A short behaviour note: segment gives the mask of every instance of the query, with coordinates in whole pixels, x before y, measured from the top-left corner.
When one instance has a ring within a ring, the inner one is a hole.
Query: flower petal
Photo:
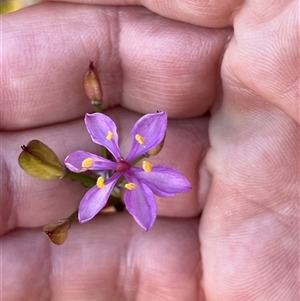
[[[91,153],[79,150],[72,153],[68,156],[67,155],[66,159],[63,161],[67,168],[73,172],[78,173],[83,172],[87,170],[115,170],[117,165],[116,163],[106,159],[100,156],[95,155]],[[93,163],[91,167],[83,167],[82,164],[85,159],[92,159]]]
[[[133,177],[132,177],[125,172],[124,176],[128,182],[132,182],[136,184],[135,189],[127,190],[124,196],[124,199],[126,207],[129,212],[140,226],[147,231],[151,228],[156,218],[157,210],[157,206],[155,198],[151,190],[145,185]]]
[[[192,187],[188,180],[178,171],[176,169],[162,165],[158,165],[153,167],[151,172],[147,173],[141,168],[136,167],[132,167],[128,173],[135,177],[140,181],[149,187],[155,195],[163,197],[169,197],[175,195],[175,194],[189,191]]]
[[[81,201],[79,206],[78,217],[80,223],[84,223],[92,219],[106,204],[111,192],[121,174],[116,173],[106,182],[104,188],[101,189],[96,185],[87,192]]]
[[[132,147],[130,152],[125,161],[131,162],[131,161],[157,146],[161,143],[164,138],[167,127],[167,116],[166,112],[159,112],[152,114],[147,114],[140,118],[134,126],[132,130]],[[136,139],[136,134],[142,137],[144,141],[144,144],[140,144]]]
[[[105,147],[109,150],[116,160],[117,160],[121,157],[121,153],[118,144],[118,138],[117,129],[115,123],[107,116],[103,114],[99,113],[94,113],[92,114],[86,114],[85,121],[87,129],[93,141],[98,144]]]

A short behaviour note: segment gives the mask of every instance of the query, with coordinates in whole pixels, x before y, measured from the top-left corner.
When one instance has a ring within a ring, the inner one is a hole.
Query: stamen
[[[93,166],[93,159],[91,158],[86,158],[86,159],[82,161],[82,167],[85,168],[89,168]]]
[[[110,131],[108,131],[108,133],[106,137],[107,140],[111,140],[113,137],[113,133]]]
[[[141,135],[137,134],[136,133],[135,138],[139,144],[143,145],[145,142],[145,140]]]
[[[151,163],[147,161],[143,161],[142,163],[142,167],[143,169],[146,173],[150,173],[152,170],[152,165]]]
[[[126,184],[125,183],[125,188],[129,190],[132,190],[136,188],[136,184],[131,182]]]
[[[105,186],[104,182],[104,178],[102,177],[98,177],[96,184],[98,188],[103,189]]]

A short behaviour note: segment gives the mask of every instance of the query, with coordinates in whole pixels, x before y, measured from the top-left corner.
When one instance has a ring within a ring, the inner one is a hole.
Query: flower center
[[[118,161],[117,164],[116,171],[119,172],[123,172],[127,171],[131,168],[131,164],[127,162],[123,159],[120,159],[119,163]]]

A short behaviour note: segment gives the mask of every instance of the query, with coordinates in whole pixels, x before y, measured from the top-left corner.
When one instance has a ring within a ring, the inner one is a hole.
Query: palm
[[[265,21],[259,7],[243,7],[235,17],[235,33],[222,59],[223,50],[233,30],[199,27],[159,17],[140,7],[103,7],[51,3],[37,6],[3,17],[3,66],[1,116],[2,156],[1,160],[2,264],[2,295],[6,300],[39,300],[109,300],[203,300],[203,293],[207,300],[297,300],[298,210],[297,164],[298,164],[297,67],[296,33],[290,30],[297,23],[292,11],[292,4],[281,7],[279,15],[270,11]],[[32,139],[39,139],[47,143],[63,158],[72,151],[81,148],[93,151],[97,147],[91,143],[82,122],[82,116],[90,107],[79,84],[89,59],[93,59],[101,71],[107,112],[119,125],[122,148],[128,150],[130,127],[141,113],[166,109],[171,117],[165,149],[154,161],[174,166],[189,178],[195,188],[191,192],[172,199],[158,199],[160,217],[148,234],[140,229],[128,214],[99,216],[85,225],[74,225],[66,244],[60,247],[51,246],[40,233],[40,226],[66,216],[76,208],[84,192],[83,188],[75,183],[43,182],[28,177],[17,166],[18,147]],[[230,25],[228,14],[220,8],[217,18],[207,18],[205,13],[188,17],[183,11],[171,17],[203,26],[223,27]],[[200,116],[212,107],[212,116],[177,120],[183,118]],[[219,77],[219,63],[221,59],[222,89]],[[281,25],[287,13],[288,22]]]

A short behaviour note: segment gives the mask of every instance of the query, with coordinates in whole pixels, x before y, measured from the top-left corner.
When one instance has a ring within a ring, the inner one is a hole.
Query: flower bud
[[[45,144],[38,140],[31,140],[26,147],[24,144],[21,148],[23,150],[19,156],[18,161],[21,168],[28,174],[34,177],[42,179],[59,179],[64,177],[66,173],[66,169],[61,163],[59,159],[53,151]]]
[[[70,220],[66,218],[59,221],[58,223],[54,224],[49,224],[44,226],[43,228],[43,232],[51,241],[53,243],[57,245],[61,245],[62,244],[66,241],[68,233],[69,227],[70,229],[71,224]]]
[[[165,137],[164,135],[164,137],[160,144],[158,145],[154,148],[148,151],[145,155],[148,157],[157,155],[162,149],[164,145],[166,135]]]
[[[93,65],[93,61],[90,61],[90,64],[88,69],[85,75],[84,76],[84,88],[87,95],[91,100],[93,105],[101,105],[102,101],[103,93],[101,84],[97,74],[96,68]]]

